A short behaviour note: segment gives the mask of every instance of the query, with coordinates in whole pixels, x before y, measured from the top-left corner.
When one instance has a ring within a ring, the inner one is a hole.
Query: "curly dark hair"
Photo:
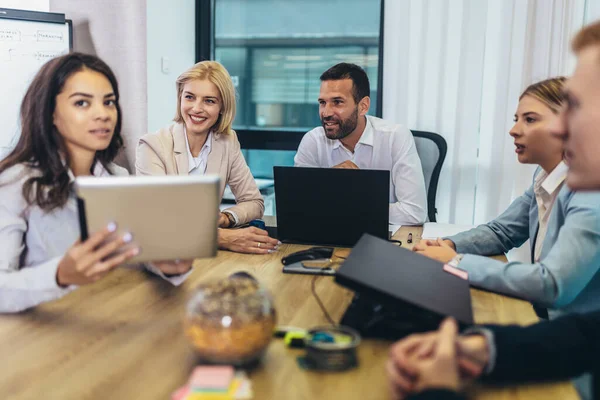
[[[70,158],[63,139],[52,122],[56,104],[56,97],[62,90],[69,77],[86,68],[103,74],[111,83],[115,97],[117,120],[112,140],[107,148],[96,152],[94,165],[99,161],[108,171],[108,164],[114,160],[123,145],[121,130],[122,117],[119,102],[118,84],[114,74],[108,65],[96,56],[74,52],[53,59],[44,64],[36,75],[25,94],[20,110],[21,136],[14,150],[0,162],[0,174],[12,166],[23,164],[40,172],[26,180],[23,186],[23,195],[30,205],[35,204],[44,210],[49,211],[64,206],[69,198],[70,184],[68,169]]]

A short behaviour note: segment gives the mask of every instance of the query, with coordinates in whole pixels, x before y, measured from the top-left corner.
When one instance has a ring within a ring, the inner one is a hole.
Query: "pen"
[[[410,243],[408,244],[412,243],[412,233],[409,233],[407,241],[407,243]]]

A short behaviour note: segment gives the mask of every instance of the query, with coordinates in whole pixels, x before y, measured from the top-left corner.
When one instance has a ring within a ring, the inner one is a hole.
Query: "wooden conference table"
[[[310,291],[311,277],[281,273],[280,257],[307,246],[284,245],[278,253],[262,256],[251,256],[221,251],[216,258],[196,261],[195,270],[183,286],[176,288],[141,271],[119,269],[96,284],[83,287],[57,301],[41,305],[22,314],[0,316],[0,399],[78,399],[170,399],[171,392],[185,383],[196,360],[183,332],[182,319],[185,302],[196,285],[207,279],[224,277],[236,271],[247,270],[257,277],[273,294],[280,324],[306,328],[327,323]],[[284,399],[389,399],[384,369],[390,343],[384,341],[364,340],[359,349],[360,367],[345,373],[318,373],[305,371],[296,364],[296,357],[303,351],[287,349],[279,339],[274,339],[261,365],[250,373],[255,399],[265,400]],[[472,289],[472,299],[475,318],[478,323],[516,323],[525,325],[538,321],[530,305],[526,302]],[[572,385],[568,382],[505,388],[476,387],[470,395],[478,399],[576,399],[577,395]],[[318,277],[317,292],[334,319],[340,318],[351,299],[352,293],[335,284],[330,277]],[[405,245],[409,231],[417,243],[423,228],[404,227],[396,235]]]

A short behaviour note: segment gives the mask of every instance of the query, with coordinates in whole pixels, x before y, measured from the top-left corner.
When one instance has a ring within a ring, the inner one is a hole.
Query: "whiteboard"
[[[70,22],[64,19],[64,15],[47,13],[23,12],[30,20],[20,20],[5,17],[11,11],[16,16],[21,15],[15,10],[0,9],[0,122],[0,159],[4,158],[14,147],[19,139],[20,133],[19,113],[22,100],[27,89],[33,78],[43,64],[54,57],[70,52],[71,34]],[[47,22],[42,20],[47,16],[52,19],[60,21],[56,16],[62,16],[62,22]]]

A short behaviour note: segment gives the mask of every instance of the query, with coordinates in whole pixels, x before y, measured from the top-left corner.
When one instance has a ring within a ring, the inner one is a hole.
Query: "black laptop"
[[[365,232],[387,240],[389,233],[389,198],[390,172],[385,170],[359,170],[324,168],[274,167],[274,177],[277,225],[277,237],[281,242],[352,247]]]
[[[358,242],[347,259],[338,270],[335,276],[336,282],[355,291],[357,295],[347,310],[341,322],[356,329],[366,337],[380,337],[394,340],[414,332],[436,329],[445,316],[453,316],[463,327],[473,324],[473,320],[469,282],[444,270],[444,264],[370,235],[364,235]]]

